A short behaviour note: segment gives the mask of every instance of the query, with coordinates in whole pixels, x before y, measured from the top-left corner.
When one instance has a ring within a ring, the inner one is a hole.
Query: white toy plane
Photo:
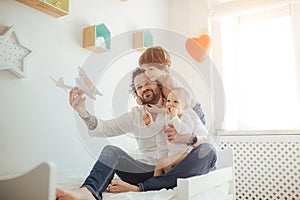
[[[96,100],[96,95],[102,95],[97,88],[96,88],[88,77],[87,75],[81,67],[78,67],[79,77],[75,79],[76,83],[80,89],[82,89],[86,95],[90,97],[91,99]],[[65,91],[69,91],[66,89],[72,89],[73,87],[74,86],[67,85],[65,84],[63,79],[62,77],[57,80],[57,81],[52,77],[50,77],[51,80],[55,82],[56,86],[61,88],[65,90]]]

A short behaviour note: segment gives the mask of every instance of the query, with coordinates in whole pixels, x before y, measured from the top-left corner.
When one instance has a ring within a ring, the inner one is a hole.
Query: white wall
[[[124,2],[118,0],[108,1],[102,0],[70,1],[70,14],[57,19],[15,1],[7,0],[0,0],[0,27],[2,32],[6,26],[14,25],[22,43],[33,51],[27,62],[27,79],[17,79],[7,71],[0,71],[0,89],[1,93],[0,104],[0,175],[19,173],[30,169],[42,161],[49,160],[55,162],[59,169],[76,168],[91,166],[93,159],[82,146],[76,132],[75,122],[72,111],[68,103],[68,95],[60,89],[55,87],[47,76],[51,75],[55,77],[64,76],[66,82],[73,83],[77,73],[77,66],[83,64],[90,52],[82,48],[82,29],[90,25],[104,22],[111,30],[112,36],[134,29],[144,27],[153,27],[168,28],[169,18],[169,1],[153,0],[131,0]]]
[[[203,29],[208,29],[208,11],[209,13],[208,4],[208,0],[171,0],[170,3],[170,11],[172,18],[171,16],[170,23],[171,29],[182,33],[190,37],[194,37],[199,36],[199,35]]]
[[[199,37],[204,31],[209,29],[208,20],[209,8],[209,4],[208,0],[171,0],[170,3],[170,27],[171,29],[187,36],[188,37]],[[177,57],[173,57],[175,65],[174,68],[182,74],[189,82],[192,88],[198,91],[194,91],[197,98],[200,102],[203,108],[206,118],[207,122],[206,126],[208,130],[213,130],[214,128],[210,121],[214,121],[214,116],[212,114],[214,108],[212,105],[212,96],[211,90],[214,85],[207,85],[203,78],[199,80],[199,76],[206,76],[207,74],[202,73],[197,73],[188,69],[190,69],[190,63],[184,62]],[[205,65],[208,63],[203,62],[196,64],[196,68],[203,65]]]
[[[198,32],[207,26],[207,5],[206,0],[188,0],[184,1],[174,0],[129,0],[125,2],[117,0],[108,1],[102,0],[70,1],[70,14],[60,18],[54,18],[15,1],[7,0],[0,0],[0,32],[9,25],[15,25],[15,29],[19,36],[22,44],[33,51],[27,61],[27,77],[23,79],[17,79],[7,71],[0,71],[0,176],[24,172],[32,168],[41,162],[46,160],[53,161],[59,169],[82,168],[90,167],[94,161],[94,158],[82,143],[78,134],[78,124],[73,112],[68,103],[68,94],[53,85],[48,75],[55,77],[63,76],[67,83],[74,84],[74,79],[77,75],[77,67],[89,61],[90,52],[82,47],[82,29],[93,24],[105,23],[110,30],[113,37],[138,28],[151,27],[175,30],[189,36],[197,36]],[[210,118],[210,100],[207,88],[195,74],[191,77],[188,73],[191,68],[185,60],[174,55],[174,69],[188,79],[190,78],[191,85],[204,92],[196,95],[200,98],[208,119]],[[116,90],[117,80],[108,70],[103,80],[111,83],[103,85],[100,81],[99,86],[104,94],[104,98],[99,98],[95,104],[95,113],[104,118],[108,118],[112,115],[110,106],[111,90],[117,92],[121,89]],[[117,72],[117,77],[122,77],[126,70],[137,66],[137,58],[141,52],[134,52],[113,62],[111,68],[113,74]],[[125,143],[119,138],[115,138],[110,141],[129,146],[132,143]],[[156,42],[164,41],[166,37],[158,38],[153,37]],[[130,48],[132,43],[128,42],[126,48]],[[96,149],[101,147],[94,146],[90,149]],[[181,52],[187,56],[183,48]],[[81,122],[79,126],[84,126]]]

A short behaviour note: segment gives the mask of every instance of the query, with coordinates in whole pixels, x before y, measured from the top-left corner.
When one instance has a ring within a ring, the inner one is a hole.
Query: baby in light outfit
[[[179,134],[188,134],[196,132],[199,124],[201,122],[197,115],[190,107],[190,96],[188,92],[183,88],[175,88],[169,92],[166,103],[166,108],[165,117],[166,125],[171,123]],[[154,176],[159,176],[168,171],[178,163],[185,158],[187,154],[191,151],[192,147],[185,144],[177,143],[173,143],[169,142],[167,146],[168,148],[168,154],[160,159],[157,164],[154,174]]]

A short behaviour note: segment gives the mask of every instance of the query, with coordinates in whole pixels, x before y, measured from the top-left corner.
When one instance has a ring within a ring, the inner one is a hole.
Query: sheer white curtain
[[[212,10],[213,38],[218,38],[213,45],[214,49],[214,57],[221,68],[226,98],[226,113],[224,129],[229,130],[300,130],[300,77],[299,54],[296,34],[297,32],[296,22],[300,23],[299,17],[292,12],[293,6],[290,1],[271,0],[263,1],[245,1],[235,1],[229,6],[231,2],[227,2],[213,5]]]

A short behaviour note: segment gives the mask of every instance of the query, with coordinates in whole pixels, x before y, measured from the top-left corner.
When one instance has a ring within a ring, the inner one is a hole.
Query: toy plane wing
[[[98,95],[102,96],[102,95],[99,91],[93,84],[91,80],[89,79],[87,75],[81,67],[78,67],[79,77],[80,78],[76,78],[76,84],[82,89],[83,89],[88,96],[93,99],[96,99],[96,95]]]
[[[73,87],[74,86],[67,85],[65,84],[63,78],[61,77],[57,80],[56,80],[52,77],[51,76],[49,77],[56,85],[56,86],[61,88],[65,90],[66,92],[68,88],[69,89],[72,89]]]
[[[96,95],[98,95],[102,96],[102,95],[99,91],[93,84],[91,80],[89,79],[87,75],[81,67],[78,67],[79,77],[75,79],[76,83],[80,89],[82,89],[87,96],[94,100],[96,100]],[[50,76],[50,78],[56,85],[56,86],[61,88],[65,90],[66,91],[68,91],[68,89],[72,89],[73,87],[74,86],[67,85],[65,84],[63,79],[62,77],[57,80]]]

